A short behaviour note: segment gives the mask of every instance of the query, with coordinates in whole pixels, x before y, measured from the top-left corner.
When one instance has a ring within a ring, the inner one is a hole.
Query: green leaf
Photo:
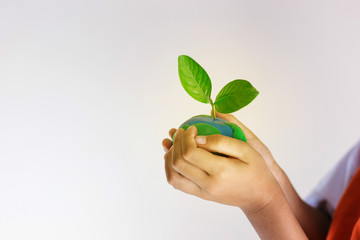
[[[188,94],[196,100],[205,103],[210,103],[211,88],[212,89],[211,81],[208,75],[204,69],[194,60],[190,57],[185,55],[180,55],[178,58],[178,68],[180,80],[183,87]]]
[[[231,113],[236,111],[244,107],[250,103],[260,93],[246,80],[234,80],[223,87],[217,96],[214,104],[217,111],[221,113]]]

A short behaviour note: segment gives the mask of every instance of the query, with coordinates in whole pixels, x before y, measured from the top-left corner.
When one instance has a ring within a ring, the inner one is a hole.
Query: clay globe
[[[219,134],[237,139],[246,142],[245,134],[244,133],[240,127],[235,124],[223,119],[219,118],[217,118],[214,120],[212,116],[208,115],[199,115],[191,118],[183,123],[179,128],[184,128],[182,129],[187,130],[190,126],[194,125],[197,129],[198,133],[198,135],[206,136],[207,135]]]

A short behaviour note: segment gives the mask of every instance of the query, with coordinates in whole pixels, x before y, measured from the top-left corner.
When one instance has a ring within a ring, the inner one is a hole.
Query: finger
[[[165,152],[168,152],[170,149],[172,145],[172,141],[169,139],[165,139],[162,141],[162,145],[163,147]]]
[[[201,169],[189,162],[185,159],[183,154],[184,152],[183,145],[185,135],[187,135],[183,129],[179,129],[176,134],[175,136],[174,143],[172,151],[173,155],[172,156],[172,165],[173,169],[199,186],[202,187],[207,183],[209,176],[205,171]],[[192,140],[196,147],[196,144],[193,136]],[[194,129],[190,127],[190,131],[194,131]],[[185,151],[189,151],[186,148]]]
[[[195,141],[195,137],[197,136],[197,128],[194,126],[190,126],[184,133],[184,137],[182,143],[182,147],[183,153],[184,155],[184,150],[189,150],[189,151],[193,150],[197,148],[197,145]]]
[[[250,130],[242,123],[233,115],[231,114],[227,114],[219,113],[219,112],[215,110],[216,116],[222,119],[226,120],[239,126],[243,131],[247,139],[248,138],[252,138],[256,137],[254,133]],[[212,115],[212,110],[211,113]]]
[[[169,130],[169,135],[172,140],[174,136],[174,135],[177,130],[178,129],[173,128]]]
[[[231,114],[226,114],[220,113],[215,110],[218,117],[224,119],[237,125],[242,129],[246,137],[247,141],[247,143],[263,156],[267,155],[269,154],[269,150],[267,148],[259,138],[243,124],[234,116]]]
[[[259,154],[248,144],[240,140],[225,136],[218,134],[215,135],[203,136],[197,136],[196,139],[199,148],[202,148],[208,151],[224,154],[231,157],[236,158],[248,164],[250,159],[255,159]]]
[[[190,126],[184,134],[183,140],[182,143],[182,154],[185,160],[202,170],[209,175],[213,175],[215,169],[218,162],[215,155],[203,149],[199,148],[198,147],[195,138],[197,135],[197,130],[195,126]]]
[[[200,187],[196,184],[190,180],[180,174],[174,170],[171,166],[172,155],[171,150],[164,156],[165,162],[165,168],[166,176],[168,183],[174,187],[174,188],[182,191],[186,193],[194,195],[200,197],[202,196],[202,191]]]

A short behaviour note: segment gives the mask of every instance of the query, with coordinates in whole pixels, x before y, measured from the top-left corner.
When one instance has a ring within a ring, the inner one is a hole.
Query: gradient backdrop
[[[240,209],[205,201],[175,190],[166,182],[161,142],[171,127],[176,127],[191,116],[210,112],[210,106],[195,101],[182,89],[177,73],[177,56],[183,54],[191,55],[207,70],[213,82],[213,99],[225,83],[238,78],[247,79],[260,91],[260,95],[247,107],[234,114],[267,144],[278,162],[287,173],[301,196],[305,197],[319,180],[360,137],[360,66],[360,3],[356,1],[243,1],[239,0],[205,1],[182,0],[127,1],[93,0],[35,1],[1,0],[0,5],[0,240],[29,239],[44,240],[69,239],[148,239],[161,240],[200,239],[213,240],[258,239],[256,234]]]

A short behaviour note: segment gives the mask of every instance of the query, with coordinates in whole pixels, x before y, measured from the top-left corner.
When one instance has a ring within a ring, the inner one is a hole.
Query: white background
[[[189,54],[206,69],[213,82],[213,98],[227,82],[239,78],[248,79],[261,93],[250,105],[234,114],[265,142],[290,178],[301,196],[305,197],[320,179],[359,138],[360,103],[360,18],[358,1],[228,1],[166,1],[121,1],[99,0],[30,1],[2,0],[0,4],[0,240],[21,239],[154,239],[158,240],[203,239],[258,239],[257,235],[240,209],[205,201],[175,190],[166,182],[161,142],[171,127],[176,127],[193,115],[209,113],[211,107],[195,101],[182,89],[177,73],[177,55]]]

